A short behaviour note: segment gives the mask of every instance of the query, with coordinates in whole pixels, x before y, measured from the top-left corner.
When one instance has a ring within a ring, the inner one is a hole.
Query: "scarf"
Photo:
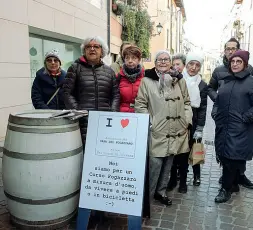
[[[122,70],[126,78],[132,83],[134,83],[139,76],[140,78],[141,70],[142,70],[140,65],[139,64],[136,68],[132,69],[128,68],[124,63],[123,66]]]
[[[61,75],[61,68],[60,68],[56,71],[54,72],[50,71],[46,68],[45,67],[44,74],[48,74],[49,76],[56,77]]]
[[[199,85],[201,81],[201,76],[198,74],[194,76],[190,76],[187,72],[186,68],[184,68],[183,72],[183,76],[186,82],[187,87],[189,94],[192,108],[199,108],[200,106],[201,100],[199,88]]]

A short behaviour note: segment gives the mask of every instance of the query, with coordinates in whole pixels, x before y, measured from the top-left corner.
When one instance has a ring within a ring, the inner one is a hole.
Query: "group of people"
[[[35,109],[68,109],[122,112],[131,113],[146,113],[150,115],[149,161],[149,192],[151,199],[155,199],[166,205],[171,205],[172,201],[168,198],[167,193],[175,188],[179,179],[178,193],[187,193],[188,157],[194,142],[202,139],[203,130],[206,121],[207,99],[208,94],[215,102],[212,114],[216,124],[216,136],[215,141],[217,158],[223,167],[222,187],[214,201],[219,202],[225,202],[231,197],[231,193],[239,191],[238,183],[253,189],[253,185],[244,174],[246,167],[246,160],[251,160],[253,151],[250,140],[253,130],[253,83],[253,79],[248,69],[249,52],[240,50],[237,42],[235,47],[229,46],[235,42],[230,40],[225,46],[224,66],[215,70],[208,86],[201,78],[200,71],[204,61],[203,56],[197,53],[179,54],[172,57],[167,50],[158,51],[155,57],[154,68],[145,70],[141,62],[142,58],[142,51],[134,44],[125,41],[121,46],[120,55],[117,61],[110,66],[105,65],[102,60],[108,52],[108,47],[101,37],[88,37],[81,46],[82,56],[69,67],[67,73],[60,68],[61,64],[59,53],[55,50],[48,52],[45,57],[44,67],[37,72],[32,89],[32,101]],[[194,174],[193,185],[198,187],[201,183],[201,174],[200,165],[193,165]],[[84,117],[79,120],[83,144],[85,145],[88,119]]]

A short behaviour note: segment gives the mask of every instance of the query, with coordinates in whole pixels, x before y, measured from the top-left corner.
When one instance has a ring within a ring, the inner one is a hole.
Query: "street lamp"
[[[160,23],[159,21],[159,24],[155,27],[157,28],[157,32],[160,36],[161,30],[162,32],[163,27]]]
[[[154,36],[159,35],[159,37],[162,31],[163,27],[159,21],[159,24],[156,26],[157,34],[152,34],[152,36]]]

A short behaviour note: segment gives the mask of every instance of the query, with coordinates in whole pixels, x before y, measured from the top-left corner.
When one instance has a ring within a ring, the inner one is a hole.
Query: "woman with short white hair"
[[[192,112],[190,104],[190,100],[187,89],[186,83],[182,75],[172,68],[171,57],[167,50],[163,50],[158,52],[155,58],[155,68],[151,69],[145,71],[145,76],[142,80],[135,103],[135,112],[140,113],[147,113],[150,115],[151,125],[149,157],[150,163],[150,169],[149,173],[150,177],[150,196],[155,199],[166,205],[171,205],[172,201],[166,196],[166,191],[170,176],[170,171],[174,155],[189,152],[188,137],[188,129],[191,125],[192,121]]]
[[[85,39],[81,46],[82,56],[78,59],[69,67],[66,78],[65,84],[63,85],[64,93],[64,102],[67,109],[102,111],[119,111],[120,96],[119,91],[118,83],[116,79],[114,71],[108,66],[103,63],[102,58],[106,56],[108,52],[108,47],[102,38],[96,36],[94,37],[89,37]],[[85,143],[88,119],[85,117],[80,119],[80,127],[82,136],[83,144]]]

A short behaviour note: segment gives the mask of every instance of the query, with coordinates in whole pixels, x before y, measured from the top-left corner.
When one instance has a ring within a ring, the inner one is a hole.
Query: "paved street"
[[[214,129],[214,125],[210,117],[208,115],[207,124],[204,133],[204,142],[207,150],[206,161],[202,168],[202,182],[200,187],[194,187],[192,184],[192,171],[190,166],[190,172],[188,176],[188,193],[183,195],[176,192],[176,190],[168,195],[173,199],[173,205],[170,207],[166,207],[156,202],[152,203],[152,215],[150,220],[145,220],[143,223],[143,230],[166,230],[170,229],[177,230],[202,230],[219,230],[253,230],[253,191],[247,189],[241,188],[241,193],[233,194],[232,199],[227,203],[218,205],[214,203],[214,199],[218,192],[219,187],[218,180],[221,174],[221,170],[216,162],[213,144]],[[118,230],[127,229],[127,219],[123,216],[108,214],[103,224],[91,223],[90,229],[103,230],[101,229]],[[9,217],[3,192],[1,176],[1,157],[0,160],[0,228],[5,230],[14,229],[9,223]],[[247,176],[253,181],[253,161],[247,164]],[[75,224],[74,222],[65,229],[74,229]],[[208,112],[210,115],[211,103],[208,108]]]

